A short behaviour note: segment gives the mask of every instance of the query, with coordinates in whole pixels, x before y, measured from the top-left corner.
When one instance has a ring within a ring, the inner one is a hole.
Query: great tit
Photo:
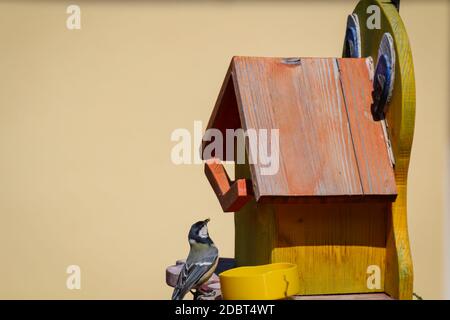
[[[217,248],[210,237],[209,237],[207,225],[210,220],[206,218],[206,220],[197,222],[191,226],[188,236],[190,246],[190,250],[186,262],[183,267],[178,278],[177,284],[173,292],[172,300],[182,300],[187,293],[193,289],[197,289],[211,277],[217,266],[219,254]]]

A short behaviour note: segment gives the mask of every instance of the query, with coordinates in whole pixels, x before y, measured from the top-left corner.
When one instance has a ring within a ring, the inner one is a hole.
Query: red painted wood
[[[382,123],[373,119],[370,108],[372,101],[372,85],[371,81],[361,81],[370,77],[368,68],[365,59],[338,59],[339,67],[341,75],[341,81],[351,128],[353,142],[358,163],[359,171],[364,194],[392,195],[394,200],[397,193],[394,173],[390,162],[385,139],[382,128]]]
[[[261,129],[279,129],[280,162],[279,171],[272,175],[263,175],[261,169],[265,166],[258,162],[250,165],[254,193],[257,200],[261,202],[299,202],[303,203],[319,201],[328,202],[341,201],[394,200],[396,195],[395,183],[380,123],[367,118],[366,109],[370,115],[371,89],[372,84],[363,59],[303,58],[296,63],[279,58],[234,57],[209,122],[208,128],[217,128],[225,133],[226,128]],[[251,154],[259,151],[247,143],[247,153]]]
[[[230,179],[223,166],[218,159],[209,159],[205,164],[205,173],[219,201],[224,212],[234,212],[240,210],[252,197],[252,190],[251,183],[245,179],[239,179],[233,182]]]
[[[241,57],[233,59],[233,74],[238,92],[238,103],[243,113],[244,129],[254,128],[259,129],[280,129],[280,169],[277,174],[270,176],[262,176],[260,163],[251,165],[252,176],[257,182],[256,194],[258,199],[265,196],[305,196],[360,195],[362,192],[355,155],[353,149],[337,67],[334,59],[302,59],[299,65],[290,65],[283,63],[282,59],[272,58],[251,58]]]
[[[224,80],[224,81],[209,121],[207,128],[208,129],[212,128],[220,130],[223,136],[224,147],[226,144],[226,129],[236,129],[241,128],[241,122],[238,109],[233,82],[231,78],[231,65]],[[223,149],[223,156],[219,158],[219,155],[213,154],[214,157],[223,160],[234,161],[233,155],[227,155],[225,146]],[[210,141],[202,141],[202,152],[209,142]],[[202,153],[202,160],[204,158]]]

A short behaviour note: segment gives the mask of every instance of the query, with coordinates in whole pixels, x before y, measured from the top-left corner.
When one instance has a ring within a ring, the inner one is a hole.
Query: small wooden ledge
[[[395,300],[388,295],[384,293],[364,293],[362,294],[348,294],[326,295],[305,295],[301,296],[299,295],[288,298],[290,300]]]
[[[224,212],[232,212],[239,211],[253,196],[251,181],[244,179],[239,179],[235,181],[231,181],[223,165],[219,159],[213,158],[205,161],[205,174],[215,193]]]

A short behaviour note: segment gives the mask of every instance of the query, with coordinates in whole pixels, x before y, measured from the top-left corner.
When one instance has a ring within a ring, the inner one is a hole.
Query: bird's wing
[[[218,251],[216,247],[212,247],[205,250],[196,250],[195,248],[191,248],[188,258],[180,273],[177,283],[172,296],[172,300],[178,300],[183,298],[187,292],[194,288],[198,283],[201,278],[213,267],[215,266],[215,263],[218,258]]]

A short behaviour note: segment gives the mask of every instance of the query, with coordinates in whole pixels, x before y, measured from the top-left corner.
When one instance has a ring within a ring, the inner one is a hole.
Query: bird
[[[180,273],[172,295],[172,300],[182,300],[187,293],[193,289],[199,291],[199,287],[207,281],[213,274],[217,266],[219,258],[219,252],[213,241],[209,236],[207,224],[211,219],[205,219],[207,220],[195,222],[191,227],[188,235],[188,239],[190,246],[190,250],[186,261]]]

